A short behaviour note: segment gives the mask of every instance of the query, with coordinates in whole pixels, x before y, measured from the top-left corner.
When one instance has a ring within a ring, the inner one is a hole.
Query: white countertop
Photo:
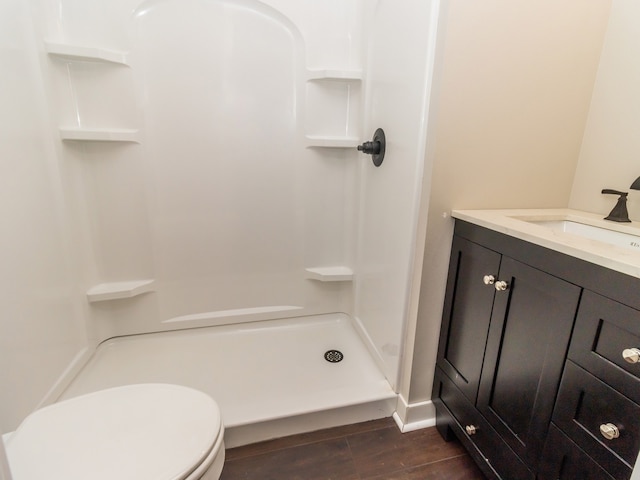
[[[575,257],[640,279],[640,222],[620,223],[604,220],[602,215],[568,209],[514,209],[510,210],[452,210],[452,217],[459,219]],[[637,247],[630,245],[626,248],[568,233],[555,231],[550,228],[532,222],[566,220],[638,237]]]

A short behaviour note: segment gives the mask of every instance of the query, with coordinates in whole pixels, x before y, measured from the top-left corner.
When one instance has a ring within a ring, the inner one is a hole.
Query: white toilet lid
[[[57,480],[183,480],[209,455],[221,430],[221,421],[218,406],[208,395],[187,387],[163,384],[143,384],[112,388],[70,399],[41,409],[28,416],[6,442],[7,454],[14,480],[34,480],[38,479]]]

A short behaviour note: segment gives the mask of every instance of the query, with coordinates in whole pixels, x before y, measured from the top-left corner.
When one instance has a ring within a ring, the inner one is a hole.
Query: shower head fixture
[[[361,145],[357,146],[357,150],[367,154],[372,155],[372,160],[375,166],[378,167],[383,163],[386,147],[386,138],[384,132],[380,127],[374,133],[372,141],[365,142]]]

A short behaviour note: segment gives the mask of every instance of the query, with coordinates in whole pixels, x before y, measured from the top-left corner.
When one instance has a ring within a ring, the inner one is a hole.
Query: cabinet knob
[[[505,281],[497,281],[495,284],[495,289],[498,291],[506,291],[509,287],[508,283]]]
[[[628,363],[633,364],[639,363],[640,361],[640,349],[636,348],[631,348],[623,350],[622,355],[623,359]]]
[[[465,426],[466,433],[471,436],[477,433],[478,429],[476,426],[472,425],[469,425]]]
[[[483,277],[483,281],[485,285],[492,285],[494,284],[496,279],[494,275],[486,275]]]
[[[620,433],[618,427],[611,423],[608,423],[600,425],[600,432],[604,438],[608,440],[612,440],[619,437]]]

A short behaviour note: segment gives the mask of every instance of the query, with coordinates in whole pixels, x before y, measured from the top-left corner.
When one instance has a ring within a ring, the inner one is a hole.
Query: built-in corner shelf
[[[305,269],[307,279],[315,280],[323,282],[328,282],[353,281],[353,271],[351,268],[344,266],[334,266],[332,267],[318,267]]]
[[[307,81],[320,81],[324,80],[333,81],[337,81],[358,82],[362,80],[362,70],[342,70],[320,69],[317,70],[307,70]]]
[[[359,137],[341,136],[332,136],[310,135],[306,135],[305,138],[307,147],[336,148],[354,148],[359,145],[360,141]]]
[[[123,65],[128,65],[126,52],[97,47],[91,47],[45,41],[45,49],[50,56],[67,60],[111,63]]]
[[[131,298],[154,290],[153,286],[155,281],[151,279],[141,280],[104,283],[94,286],[86,292],[89,302],[96,302],[120,299]]]
[[[118,142],[126,142],[139,143],[138,136],[138,130],[134,129],[102,128],[59,127],[59,130],[61,139],[75,141],[95,141]]]
[[[334,90],[335,86],[331,85],[329,90],[327,90],[321,95],[312,96],[315,100],[322,102],[326,95],[339,95],[336,99],[344,98],[342,99],[348,103],[340,107],[348,123],[352,95],[351,91],[352,85],[355,89],[353,95],[358,96],[361,89],[359,84],[363,79],[363,72],[359,69],[306,69],[306,81],[315,83],[316,85],[308,91],[314,92],[319,89],[321,91],[333,83],[342,83],[343,85],[340,89]],[[349,135],[334,135],[308,134],[304,137],[306,148],[329,148],[348,149],[357,147],[360,142],[360,138]],[[307,101],[309,101],[309,92],[308,93]],[[347,129],[348,133],[352,128]],[[324,85],[323,82],[329,82]]]

